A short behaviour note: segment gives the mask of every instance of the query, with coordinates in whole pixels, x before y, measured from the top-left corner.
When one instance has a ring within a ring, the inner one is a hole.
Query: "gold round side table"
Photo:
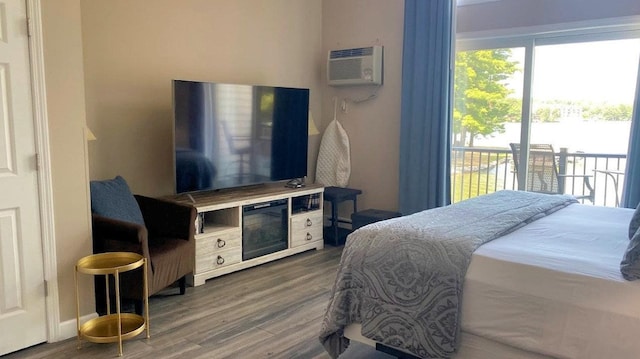
[[[149,318],[147,272],[147,264],[145,258],[137,253],[125,252],[109,252],[86,256],[80,259],[75,266],[74,276],[76,291],[76,295],[78,348],[80,348],[82,338],[94,343],[104,343],[119,342],[119,356],[123,356],[123,348],[122,341],[135,337],[146,329],[146,337],[150,339],[149,326]],[[104,275],[106,286],[106,302],[107,314],[90,320],[80,326],[80,305],[78,283],[78,272],[91,275]],[[121,307],[119,277],[121,273],[137,269],[143,267],[143,283],[145,316],[129,313],[121,313]],[[113,275],[115,280],[116,313],[110,313],[109,275]]]

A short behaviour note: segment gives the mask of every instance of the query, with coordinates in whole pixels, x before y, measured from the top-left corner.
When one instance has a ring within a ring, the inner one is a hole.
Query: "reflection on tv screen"
[[[174,108],[174,124],[175,176],[177,193],[226,188],[306,177],[307,163],[309,89],[211,83],[173,80]]]

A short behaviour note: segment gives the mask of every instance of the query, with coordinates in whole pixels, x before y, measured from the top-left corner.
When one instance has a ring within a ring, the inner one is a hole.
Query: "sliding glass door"
[[[511,154],[503,149],[511,142],[518,142],[520,137],[522,104],[522,65],[524,61],[524,48],[498,48],[477,50],[459,51],[456,56],[456,63],[454,89],[452,175],[452,198],[453,202],[513,186],[514,177],[512,171],[506,166],[498,165],[508,162]]]
[[[583,203],[618,206],[622,187],[640,53],[640,31],[631,29],[627,31],[525,36],[505,38],[459,41],[455,72],[452,172],[452,201],[456,201],[503,189],[515,189],[551,193],[568,193],[579,197]]]
[[[634,99],[640,51],[640,38],[603,41],[594,41],[540,45],[535,47],[535,63],[533,72],[532,113],[530,144],[551,144],[558,155],[558,167],[563,179],[563,192],[585,197],[593,192],[593,204],[618,206],[621,193]]]

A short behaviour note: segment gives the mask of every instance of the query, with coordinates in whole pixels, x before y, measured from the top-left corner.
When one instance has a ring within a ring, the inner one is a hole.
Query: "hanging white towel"
[[[320,183],[326,186],[346,187],[350,176],[350,148],[348,136],[346,132],[340,123],[334,119],[328,126],[323,135],[320,146],[317,163],[316,174],[316,182]]]

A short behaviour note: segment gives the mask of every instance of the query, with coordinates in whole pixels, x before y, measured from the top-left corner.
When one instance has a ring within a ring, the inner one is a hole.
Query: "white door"
[[[37,166],[31,96],[29,57],[25,0],[0,0],[0,334],[0,355],[46,341],[46,324],[45,297],[37,173]]]

